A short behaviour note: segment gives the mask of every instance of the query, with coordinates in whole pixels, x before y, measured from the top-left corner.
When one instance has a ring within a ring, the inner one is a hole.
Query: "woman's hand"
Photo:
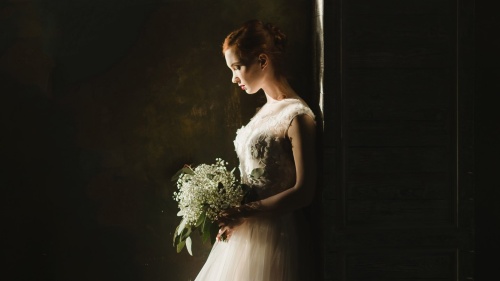
[[[232,235],[235,229],[243,223],[245,219],[244,214],[240,208],[232,208],[223,212],[219,217],[219,231],[217,237],[217,241],[222,241],[227,242]]]
[[[217,236],[217,241],[228,241],[235,229],[245,222],[246,218],[258,216],[263,215],[263,213],[259,211],[260,201],[254,201],[234,208],[230,208],[226,210],[220,215],[218,220],[219,224],[219,232]]]
[[[233,233],[234,229],[226,226],[227,227],[221,227],[217,235],[217,241],[228,242]]]

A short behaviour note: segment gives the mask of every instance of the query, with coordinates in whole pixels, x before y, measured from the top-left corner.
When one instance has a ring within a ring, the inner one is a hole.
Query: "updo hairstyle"
[[[277,76],[281,76],[284,74],[283,59],[287,39],[285,34],[275,26],[270,23],[265,24],[261,21],[257,20],[252,20],[247,22],[241,27],[230,33],[224,40],[222,48],[223,55],[227,49],[233,48],[236,54],[244,65],[248,65],[261,54],[266,54],[272,62]]]

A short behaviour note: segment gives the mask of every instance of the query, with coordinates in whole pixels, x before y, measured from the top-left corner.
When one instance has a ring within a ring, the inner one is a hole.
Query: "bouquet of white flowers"
[[[178,253],[186,246],[188,252],[192,256],[192,241],[190,236],[192,232],[198,229],[204,243],[209,240],[213,243],[217,234],[218,228],[216,222],[223,211],[229,208],[240,206],[245,194],[245,186],[239,183],[234,174],[234,170],[228,171],[226,167],[227,163],[221,159],[217,158],[215,164],[201,164],[194,168],[186,166],[179,171],[172,179],[177,183],[178,191],[174,193],[174,198],[177,202],[180,210],[177,215],[182,216],[182,220],[174,233],[173,243],[177,248]]]

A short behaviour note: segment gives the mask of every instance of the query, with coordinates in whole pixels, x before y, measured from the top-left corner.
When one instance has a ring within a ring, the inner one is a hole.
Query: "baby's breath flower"
[[[212,221],[217,220],[219,214],[226,208],[239,206],[243,196],[243,192],[232,171],[228,171],[226,166],[228,163],[220,158],[216,158],[215,164],[202,164],[191,170],[194,173],[184,173],[180,175],[177,181],[178,191],[174,192],[173,197],[178,203],[180,209],[187,224],[194,225],[202,213],[206,212],[206,217]]]

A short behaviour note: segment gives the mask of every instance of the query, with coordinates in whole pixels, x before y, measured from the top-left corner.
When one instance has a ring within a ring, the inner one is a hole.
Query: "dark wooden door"
[[[326,227],[325,280],[373,281],[403,280],[408,281],[435,280],[472,280],[474,248],[473,241],[473,80],[473,30],[474,0],[326,0],[324,4],[325,67],[324,88],[324,120],[325,176],[324,201],[326,209]]]

